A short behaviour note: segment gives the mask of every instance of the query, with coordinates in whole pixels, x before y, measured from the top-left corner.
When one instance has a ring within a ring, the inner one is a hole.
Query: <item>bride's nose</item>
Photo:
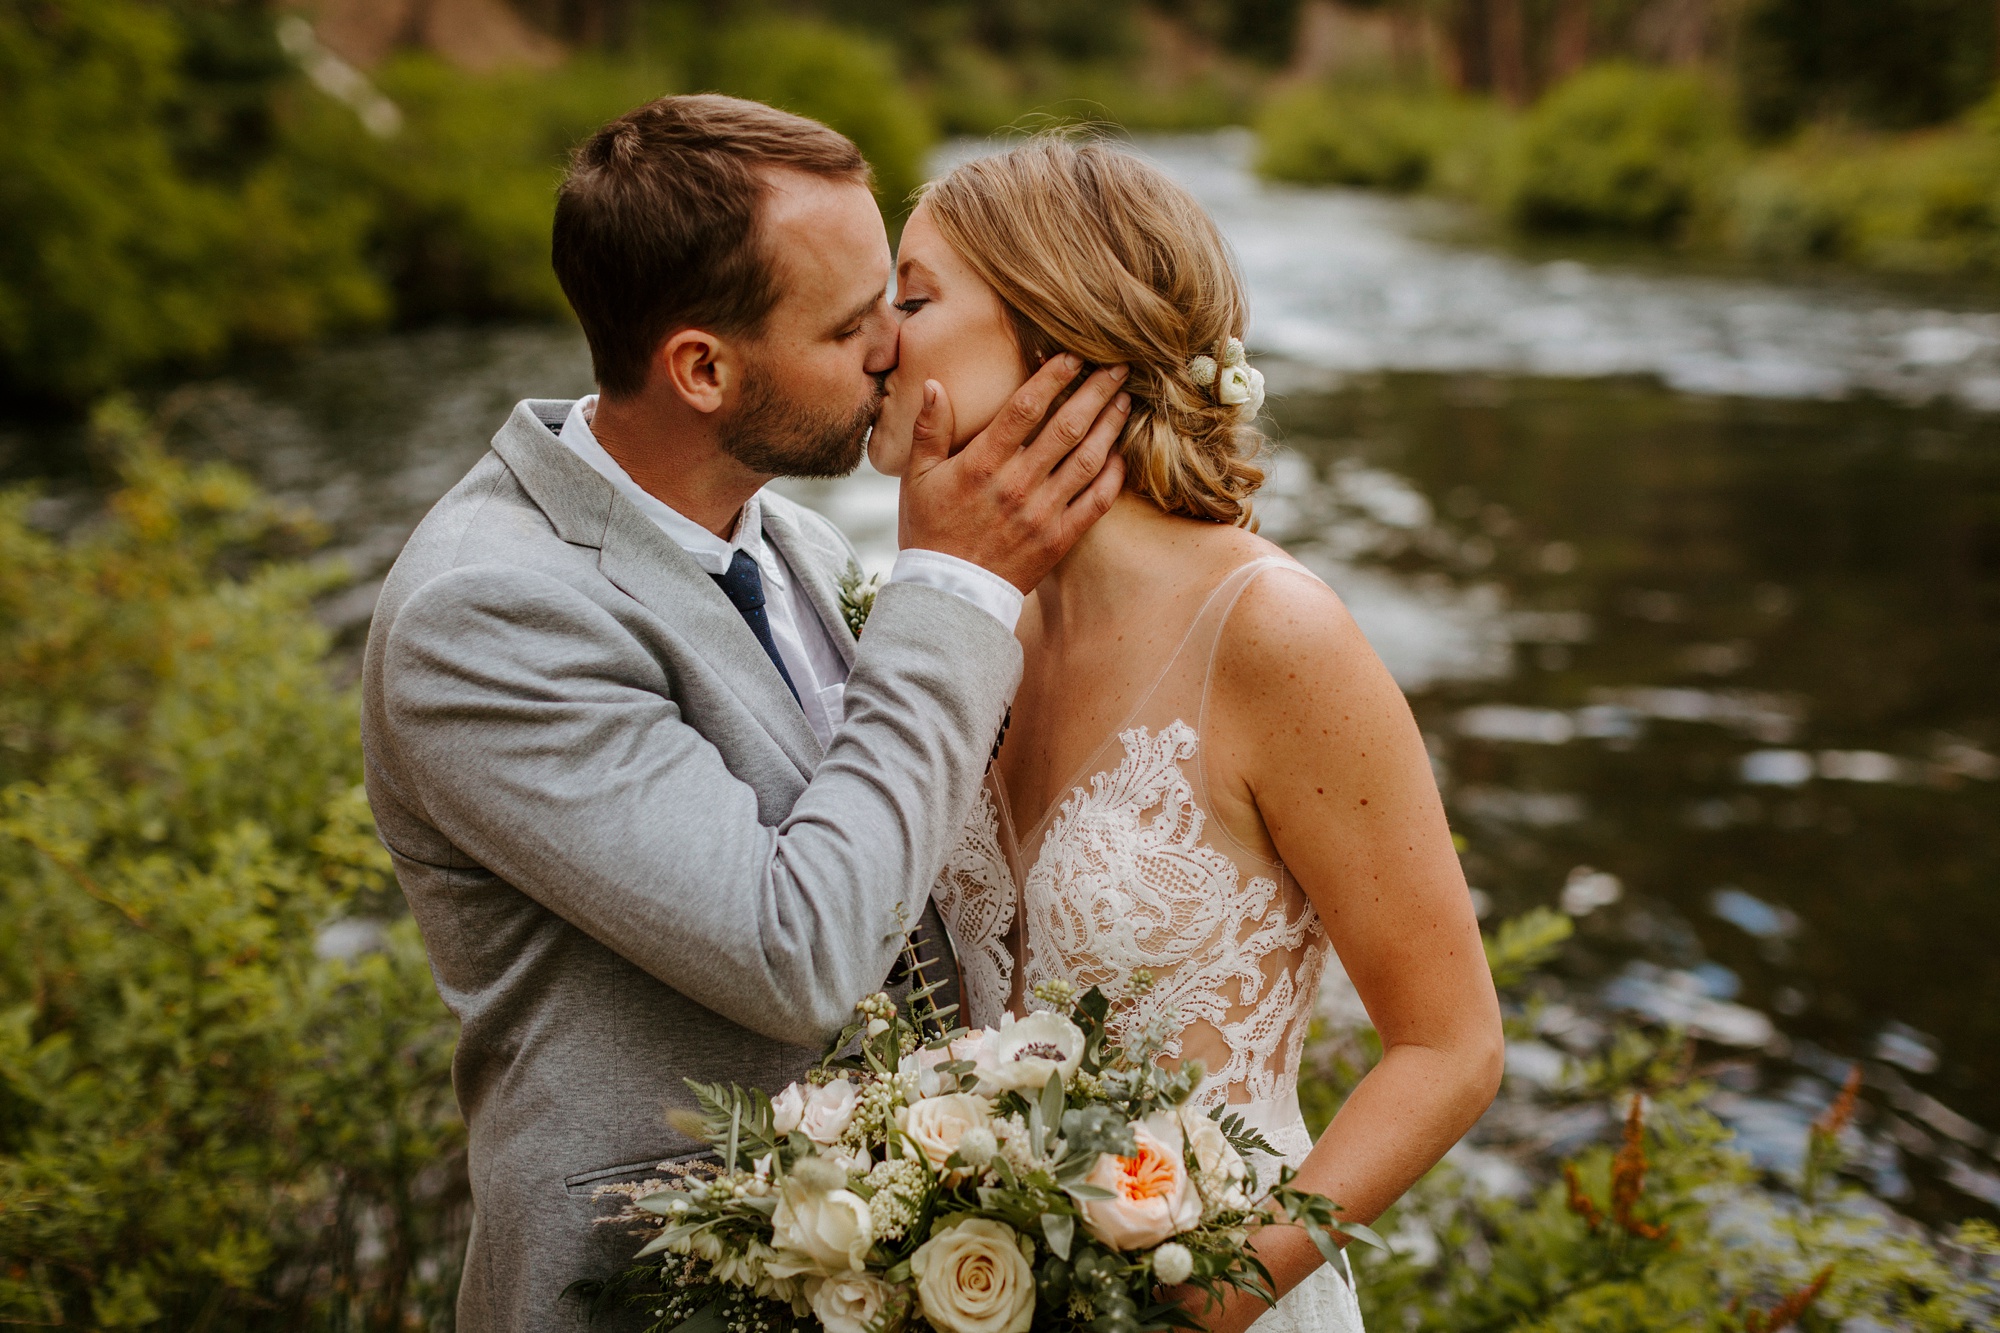
[[[895,370],[900,360],[900,321],[891,318],[885,320],[870,349],[870,355],[864,366],[866,372],[880,379]]]

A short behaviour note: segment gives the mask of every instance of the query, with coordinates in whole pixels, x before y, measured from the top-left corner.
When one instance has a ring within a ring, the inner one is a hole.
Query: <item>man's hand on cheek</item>
[[[993,422],[960,449],[953,449],[953,415],[943,388],[935,380],[926,383],[902,490],[899,533],[903,547],[935,550],[970,561],[1002,577],[1024,592],[1032,590],[1081,536],[1110,507],[1123,485],[1125,463],[1112,450],[1130,414],[1130,396],[1118,390],[1127,373],[1123,366],[1095,370],[1058,409],[1050,410],[1082,369],[1077,357],[1065,354],[1051,359],[1015,393]]]

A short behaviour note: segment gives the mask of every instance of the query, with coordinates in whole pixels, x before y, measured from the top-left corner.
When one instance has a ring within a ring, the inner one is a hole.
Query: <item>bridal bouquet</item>
[[[1162,1068],[1156,1062],[1165,1034],[1151,1031],[1122,1046],[1106,1032],[1110,1001],[1095,987],[1079,998],[1061,983],[1036,989],[1042,1010],[975,1032],[912,1022],[882,993],[868,998],[809,1079],[776,1093],[692,1084],[702,1111],[683,1127],[713,1146],[719,1160],[641,1185],[607,1187],[627,1201],[615,1219],[650,1237],[620,1288],[652,1314],[651,1333],[791,1333],[818,1324],[829,1333],[893,1333],[925,1323],[937,1333],[1134,1333],[1201,1326],[1165,1288],[1191,1286],[1217,1298],[1236,1288],[1270,1299],[1270,1276],[1247,1246],[1258,1227],[1284,1221],[1302,1226],[1331,1261],[1335,1230],[1380,1245],[1368,1228],[1338,1220],[1334,1203],[1290,1186],[1288,1169],[1266,1194],[1245,1154],[1274,1150],[1236,1117],[1191,1109],[1201,1067]]]

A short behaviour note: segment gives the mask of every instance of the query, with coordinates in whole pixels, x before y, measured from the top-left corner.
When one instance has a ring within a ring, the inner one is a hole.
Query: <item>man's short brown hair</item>
[[[852,141],[816,121],[743,99],[705,94],[662,97],[605,125],[576,151],[557,198],[552,253],[555,273],[586,334],[598,383],[608,395],[630,395],[644,387],[651,358],[662,340],[679,328],[700,327],[723,333],[754,333],[779,295],[770,258],[759,241],[758,214],[767,187],[762,172],[780,168],[867,185],[871,170]]]

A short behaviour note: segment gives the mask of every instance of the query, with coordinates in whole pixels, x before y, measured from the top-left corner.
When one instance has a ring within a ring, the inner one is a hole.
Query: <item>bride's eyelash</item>
[[[900,312],[907,314],[912,314],[925,305],[929,304],[929,298],[912,298],[894,303],[894,308]]]

